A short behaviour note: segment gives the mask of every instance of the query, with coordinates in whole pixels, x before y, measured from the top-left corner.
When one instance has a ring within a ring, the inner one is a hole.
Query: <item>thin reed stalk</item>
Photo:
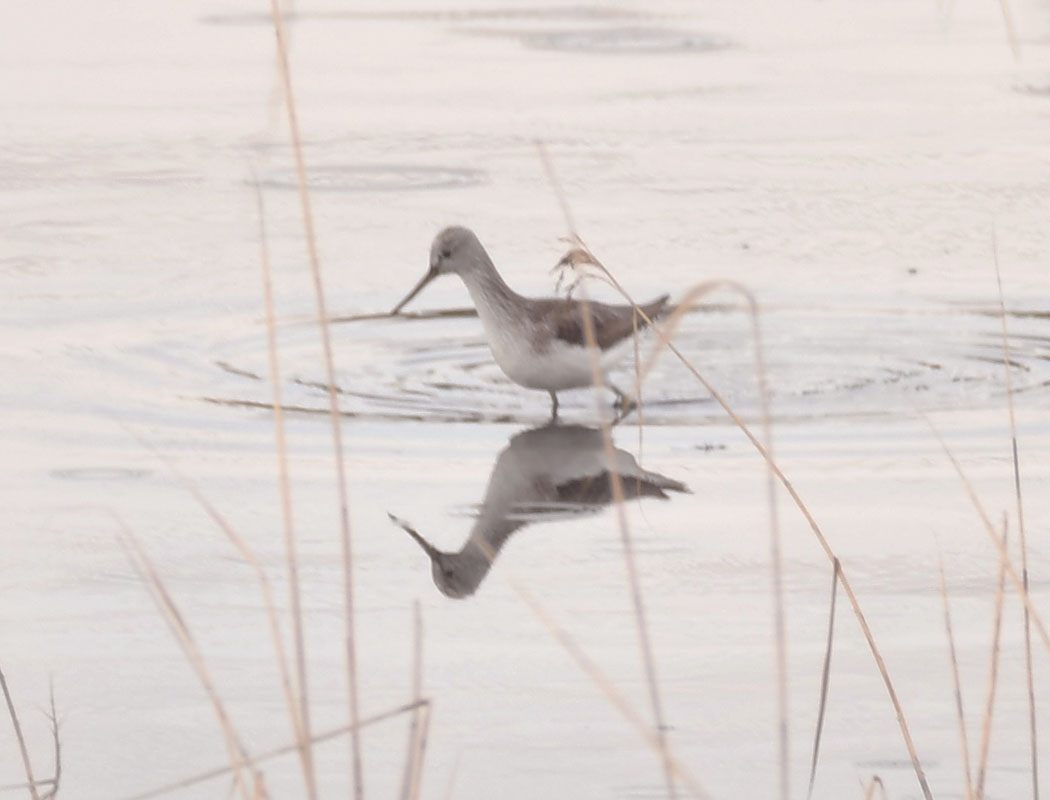
[[[781,800],[789,800],[791,792],[790,781],[790,723],[788,677],[786,620],[784,610],[781,538],[774,474],[771,466],[767,471],[766,491],[770,526],[771,586],[774,608],[774,629],[778,691],[777,696],[778,783]],[[767,460],[770,465],[774,464],[771,416],[758,304],[750,292],[740,287],[750,307],[756,376]],[[540,143],[539,150],[550,182],[557,196],[573,241],[584,253],[587,261],[596,266],[605,280],[625,297],[639,315],[652,327],[654,322],[633,301],[608,268],[591,253],[575,229],[567,200],[558,182],[545,148]],[[592,367],[600,379],[600,369],[597,363],[597,353],[592,335],[588,340],[588,348],[592,355]],[[636,373],[637,399],[640,404],[640,390],[643,380],[643,372],[639,369],[636,355]],[[584,303],[585,331],[589,324],[593,330],[589,307]],[[608,459],[612,457],[612,437],[608,437]]]
[[[662,757],[675,777],[693,797],[702,799],[710,797],[699,783],[669,749],[665,740],[661,739],[651,727],[616,689],[612,682],[584,652],[565,630],[561,628],[533,595],[512,579],[512,588],[588,677],[596,684],[611,703],[635,729],[654,752]]]
[[[34,776],[31,760],[14,702],[8,686],[7,681],[2,669],[0,667],[0,686],[2,690],[10,719],[12,723],[22,762],[26,780],[24,787],[28,788],[32,800],[41,800],[37,788],[38,784]]]
[[[766,477],[766,491],[770,530],[771,592],[773,604],[778,686],[778,726],[780,798],[788,800],[791,796],[790,773],[791,752],[790,747],[790,719],[788,673],[788,642],[784,604],[782,539],[774,474],[767,462]],[[759,305],[752,294],[749,300],[755,368],[764,441],[772,463],[775,459],[775,454],[764,345],[760,323]]]
[[[997,690],[999,670],[1002,614],[1005,594],[1005,563],[1000,555],[996,588],[993,632],[989,673],[989,681],[982,723],[982,729],[976,785],[977,800],[983,800],[987,766],[991,739],[992,726]],[[1002,552],[1008,552],[1007,547],[1008,528],[1006,516],[1004,512],[1002,540]]]
[[[445,791],[443,796],[443,800],[452,800],[462,758],[462,751],[459,751],[457,754],[450,772]]]
[[[124,798],[124,800],[147,800],[226,776],[236,769],[248,766],[254,767],[260,764],[298,751],[299,743],[295,742],[257,754],[249,761],[239,761],[229,765],[219,766],[166,785]],[[361,719],[356,726],[344,725],[313,735],[310,745],[315,746],[351,733],[354,727],[360,730],[414,711],[421,707],[429,704],[429,700],[424,699],[419,701],[402,705]]]
[[[660,745],[668,795],[673,800],[677,795],[666,738],[666,727],[645,605],[630,528],[627,517],[622,478],[615,468],[615,452],[610,429],[605,417],[599,410],[604,453],[610,478],[610,482],[625,561],[638,637],[657,739]],[[596,406],[600,402],[605,383],[599,353],[593,318],[585,286],[580,284],[584,336],[590,362],[592,381],[595,391]],[[551,183],[562,197],[553,166],[543,146],[539,144],[539,151]],[[562,202],[566,225],[573,240],[579,241],[567,203]]]
[[[353,783],[355,800],[364,800],[364,782],[360,740],[356,725],[359,715],[352,544],[347,479],[344,461],[341,418],[324,285],[318,251],[301,136],[292,84],[285,30],[279,0],[270,0],[271,15],[273,20],[282,84],[295,163],[306,242],[313,282],[318,323],[322,344],[324,365],[328,387],[329,408],[339,501],[340,529],[344,586],[345,626],[349,708]]]
[[[1029,583],[1027,537],[1019,462],[1019,453],[1009,341],[1006,312],[998,254],[997,239],[993,228],[993,253],[997,284],[1002,336],[1003,361],[1007,391],[1007,400],[1011,438],[1014,485],[1021,554],[1022,580],[1027,594]],[[1023,609],[1024,621],[1025,661],[1029,719],[1030,754],[1034,800],[1039,800],[1038,739],[1031,641],[1031,625],[1028,605]]]
[[[405,764],[399,796],[401,800],[408,800],[412,795],[412,788],[416,783],[416,775],[419,768],[416,759],[418,752],[418,741],[420,737],[420,709],[411,715]],[[413,602],[413,649],[412,672],[412,701],[418,700],[422,693],[422,622],[420,605],[418,599]]]
[[[654,346],[648,367],[652,366],[661,348],[668,348],[723,409],[762,457],[802,514],[829,561],[835,563],[837,556],[809,508],[768,450],[739,415],[717,390],[681,352],[671,341],[670,336],[685,310],[696,302],[699,297],[719,287],[725,286],[747,294],[747,289],[731,281],[713,281],[696,285],[691,289],[664,326],[653,328],[659,340]],[[925,800],[932,800],[932,794],[911,735],[904,711],[883,658],[849,579],[840,564],[839,579],[889,695],[910,759]],[[649,323],[653,322],[617,282],[616,288]]]
[[[976,510],[986,532],[995,547],[1002,562],[1003,568],[1030,614],[1030,618],[1046,649],[1050,653],[1050,634],[1031,598],[1028,589],[1012,564],[1010,558],[973,486],[953,452],[948,446],[940,432],[928,417],[922,415],[957,473],[970,500]]]
[[[949,648],[950,663],[952,672],[956,712],[962,758],[962,765],[965,777],[966,796],[967,800],[973,800],[974,794],[970,749],[966,726],[963,700],[954,632],[951,619],[950,606],[943,560],[939,556],[940,595],[942,599],[944,614],[944,622]]]
[[[422,784],[423,767],[430,726],[430,722],[433,711],[433,706],[429,704],[421,709],[418,733],[412,758],[415,767],[413,771],[408,798],[412,800],[419,800]]]
[[[49,684],[49,705],[47,714],[51,729],[53,747],[54,777],[49,781],[51,788],[42,796],[41,800],[53,800],[57,795],[61,786],[62,770],[62,747],[55,701],[54,687],[53,680]]]
[[[1015,61],[1021,61],[1021,53],[1020,44],[1012,14],[1009,4],[1009,0],[999,0],[1000,7],[1004,23],[1005,30],[1007,37]]]
[[[300,760],[307,785],[311,785],[312,767],[312,758],[308,755],[310,748],[302,722],[301,712],[292,683],[272,585],[264,567],[247,541],[203,493],[194,481],[180,471],[174,462],[132,431],[138,441],[160,460],[173,477],[197,502],[216,526],[221,530],[254,573],[259,584],[265,613],[274,649],[282,691],[295,737],[300,744]]]
[[[251,797],[252,788],[242,775],[242,769],[251,763],[251,758],[235,728],[215,685],[198,646],[181,613],[148,555],[129,526],[116,512],[110,511],[118,526],[117,538],[125,550],[131,564],[142,580],[144,585],[172,632],[205,691],[224,735],[230,766],[234,774],[235,789],[239,789],[242,796],[246,798]],[[252,782],[257,789],[262,782],[261,773],[251,770]]]
[[[20,783],[0,785],[0,792],[22,792],[30,790],[33,787],[42,787],[49,786],[53,783],[53,779],[44,779],[35,782],[34,784],[24,782]]]
[[[281,502],[285,555],[289,580],[289,595],[292,618],[295,655],[295,685],[298,690],[297,702],[289,704],[300,747],[300,756],[307,796],[311,800],[317,800],[316,778],[311,746],[311,729],[305,640],[299,579],[298,552],[292,503],[283,407],[281,370],[277,343],[271,261],[269,251],[262,191],[256,178],[254,182],[259,225],[260,259],[266,320],[269,378],[271,389],[279,487]],[[282,673],[287,671],[282,664]]]
[[[637,315],[632,315],[633,373],[634,377],[633,398],[637,405],[638,425],[638,461],[640,465],[644,463],[644,441],[645,419],[644,403],[642,394],[643,384],[641,369],[641,360],[640,341]]]
[[[814,787],[826,711],[829,688],[836,613],[837,592],[839,580],[840,565],[837,557],[833,563],[833,574],[826,649],[823,664],[820,691],[820,696],[812,755],[807,798],[812,798]]]
[[[690,771],[675,757],[666,743],[661,741],[652,727],[623,696],[608,677],[565,630],[559,626],[543,605],[508,571],[504,573],[509,586],[563,648],[582,671],[642,738],[643,742],[662,758],[666,754],[671,771],[692,797],[702,800],[710,797]],[[392,522],[416,538],[421,536],[412,526],[392,514],[388,514]],[[495,552],[489,546],[482,544],[481,549],[490,564],[495,557]]]

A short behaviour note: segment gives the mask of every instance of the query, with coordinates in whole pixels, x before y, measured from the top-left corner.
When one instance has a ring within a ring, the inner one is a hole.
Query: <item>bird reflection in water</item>
[[[391,515],[391,519],[417,542],[431,560],[434,581],[440,591],[450,598],[463,598],[474,594],[488,573],[494,559],[511,535],[529,524],[584,514],[597,513],[613,502],[612,477],[613,472],[621,476],[625,500],[647,497],[668,499],[668,492],[689,492],[683,483],[641,468],[631,453],[615,447],[611,468],[606,459],[601,430],[581,426],[550,424],[522,432],[512,437],[508,445],[497,457],[479,512],[468,539],[458,552],[441,552],[408,524]]]

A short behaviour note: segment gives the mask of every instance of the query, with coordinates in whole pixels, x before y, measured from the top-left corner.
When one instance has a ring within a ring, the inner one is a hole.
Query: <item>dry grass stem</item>
[[[282,382],[277,340],[271,265],[265,219],[263,196],[257,180],[254,182],[259,224],[260,258],[266,319],[269,378],[271,389],[279,487],[281,503],[286,565],[288,569],[290,604],[292,616],[295,657],[295,684],[298,690],[297,702],[290,702],[290,710],[301,747],[300,756],[307,796],[311,800],[316,800],[317,790],[312,750],[310,746],[311,730],[304,627],[302,613],[296,535],[292,503],[281,386]],[[287,674],[282,655],[282,674]]]
[[[778,741],[778,775],[781,800],[790,798],[790,723],[787,654],[786,618],[784,613],[781,538],[775,488],[772,430],[762,336],[757,303],[753,295],[742,286],[737,286],[750,306],[752,327],[752,339],[755,350],[755,368],[763,430],[770,467],[767,471],[767,504],[770,521],[771,578],[774,607],[774,622],[778,691],[777,737]],[[570,258],[568,264],[580,263],[594,265],[604,279],[622,295],[651,327],[655,328],[653,321],[640,309],[605,265],[594,256],[575,230],[567,202],[545,149],[540,145],[539,150],[550,182],[557,196],[570,231],[572,243],[581,251],[579,258]],[[587,337],[588,350],[592,353],[592,365],[598,378],[595,382],[596,387],[600,385],[600,373],[589,308],[584,302],[585,333],[590,326],[592,334]],[[640,389],[647,372],[639,368],[636,351],[635,371],[637,400],[640,404]],[[680,309],[692,307],[690,302],[679,306],[674,313],[680,315]],[[610,436],[607,457],[611,458],[612,446]],[[635,345],[637,349],[637,336],[635,332]]]
[[[755,371],[759,397],[763,430],[767,445],[762,451],[767,457],[767,503],[770,519],[771,579],[774,602],[774,624],[778,685],[777,737],[779,754],[778,771],[780,796],[785,800],[790,796],[790,718],[788,707],[787,640],[783,598],[781,539],[775,492],[775,460],[772,454],[772,432],[758,304],[751,292],[736,282],[714,281],[695,287],[675,309],[665,327],[672,330],[701,296],[720,287],[729,287],[740,293],[748,303],[752,325],[752,337],[755,349]],[[585,255],[578,258],[597,267],[658,335],[661,341],[653,350],[650,358],[638,372],[637,381],[640,385],[650,372],[662,345],[667,346],[688,365],[684,357],[670,342],[669,338],[637,305],[607,268],[587,248],[579,237],[575,236],[579,250]]]
[[[983,800],[987,766],[990,747],[993,717],[997,691],[999,669],[1002,615],[1005,593],[1005,563],[1000,555],[994,607],[994,620],[989,672],[989,681],[982,723],[982,732],[976,782],[976,800]],[[1002,540],[1002,551],[1007,553],[1007,543],[1008,531],[1006,515],[1004,513]]]
[[[746,423],[715,388],[671,341],[670,336],[677,322],[685,312],[683,307],[694,304],[698,298],[716,288],[724,286],[748,293],[746,289],[731,281],[711,281],[692,288],[664,326],[653,328],[659,340],[654,346],[649,363],[649,368],[663,346],[671,351],[722,408],[760,454],[804,517],[822,549],[831,563],[835,563],[837,557],[812,513],[776,461]],[[914,744],[904,711],[886,666],[850,581],[840,564],[839,580],[871,652],[894,709],[900,730],[925,800],[932,800],[932,794]],[[649,319],[627,293],[620,288],[622,294],[644,318]]]
[[[2,669],[0,669],[0,688],[3,692],[9,716],[11,720],[23,765],[26,778],[25,788],[29,790],[32,800],[41,800],[37,788],[38,784],[34,776],[32,765],[28,750],[12,696]]]
[[[644,402],[642,393],[643,387],[643,379],[641,369],[641,356],[638,323],[639,319],[637,315],[632,315],[633,374],[634,378],[633,396],[637,406],[636,412],[638,417],[638,464],[644,464],[644,440],[645,418]]]
[[[21,792],[28,791],[34,787],[39,788],[49,786],[54,782],[50,779],[45,779],[36,782],[35,784],[26,783],[8,784],[0,785],[0,792]]]
[[[610,680],[584,652],[578,645],[554,620],[534,596],[515,581],[510,580],[512,588],[589,678],[597,685],[610,702],[635,729],[654,752],[661,756],[671,773],[693,797],[700,799],[711,797],[700,784],[672,753],[665,739],[661,738],[616,689]]]
[[[960,738],[960,745],[962,757],[962,765],[965,777],[966,796],[967,800],[974,800],[974,794],[969,742],[966,727],[964,708],[956,646],[950,611],[950,606],[943,560],[939,558],[940,591],[944,610],[944,622],[949,648],[950,662],[953,680],[955,705]]]
[[[1027,537],[1020,473],[1018,443],[1007,319],[998,254],[997,238],[993,227],[993,253],[997,284],[1002,338],[1003,361],[1006,385],[1012,452],[1012,459],[1016,506],[1021,553],[1022,580],[1027,594],[1029,583]],[[1029,717],[1030,754],[1034,800],[1039,799],[1038,741],[1031,640],[1031,622],[1027,604],[1023,610],[1024,620],[1025,660]],[[1001,0],[1004,4],[1004,14],[1006,0]]]
[[[459,751],[456,756],[451,769],[443,798],[443,800],[452,800],[462,758],[462,751]]]
[[[510,574],[505,572],[508,584],[585,674],[606,697],[612,705],[640,735],[644,742],[661,758],[666,753],[669,766],[674,775],[693,797],[702,799],[710,797],[697,780],[658,737],[652,727],[619,692],[611,681],[589,657],[568,633],[555,622],[549,613],[523,585]],[[389,513],[392,522],[417,538],[420,534],[405,521]],[[482,543],[482,551],[491,564],[495,556],[494,550]]]
[[[418,800],[421,791],[424,760],[428,739],[431,717],[433,710],[432,703],[420,708],[420,718],[415,746],[412,756],[412,762],[414,766],[410,785],[409,800]]]
[[[661,749],[669,798],[677,796],[666,736],[666,725],[660,693],[645,606],[630,527],[627,519],[622,477],[614,468],[615,460],[615,451],[608,423],[602,414],[601,419],[604,456],[609,469],[610,482],[624,554],[639,642],[648,689],[656,734]],[[604,384],[597,346],[592,313],[585,292],[581,289],[585,338],[590,356],[595,395],[599,403]]]
[[[668,794],[673,800],[677,795],[666,737],[666,728],[645,606],[630,527],[627,519],[622,478],[615,468],[615,450],[610,429],[605,417],[599,410],[604,451],[623,549],[638,637],[657,739],[660,745]],[[605,384],[590,305],[585,286],[580,285],[584,336],[589,356],[596,403],[600,403]],[[567,203],[562,193],[557,191],[571,239],[579,241]],[[560,186],[544,147],[540,144],[539,151],[552,186]]]
[[[36,780],[33,775],[31,763],[21,727],[4,673],[0,668],[0,684],[19,748],[27,781],[23,783],[0,785],[0,792],[28,791],[32,800],[53,800],[60,790],[62,774],[62,748],[59,730],[59,722],[56,708],[53,681],[49,686],[49,704],[47,714],[52,736],[54,771],[52,778]],[[37,790],[48,787],[42,795]]]
[[[1021,52],[1019,40],[1016,29],[1011,10],[1009,6],[1009,0],[999,0],[1005,28],[1006,35],[1013,55],[1016,61],[1020,61],[1021,57]]]
[[[175,637],[184,655],[196,674],[211,704],[224,736],[230,765],[236,785],[243,797],[248,798],[254,795],[262,782],[261,773],[251,769],[251,786],[244,778],[241,770],[252,762],[227,712],[197,644],[183,617],[148,555],[131,529],[117,513],[110,511],[118,526],[118,540],[124,548],[129,560]]]
[[[766,491],[770,530],[771,590],[773,605],[778,687],[778,729],[780,798],[789,800],[791,794],[790,775],[790,719],[787,652],[788,644],[784,605],[782,540],[774,474],[769,466],[775,459],[775,455],[764,346],[760,323],[759,305],[749,292],[748,297],[752,330],[755,368],[764,440],[769,457],[766,472]]]
[[[744,421],[714,387],[671,341],[669,332],[684,313],[684,307],[692,304],[702,295],[723,286],[747,292],[745,288],[731,281],[713,281],[697,285],[687,294],[663,329],[652,325],[652,321],[619,284],[615,284],[620,292],[657,334],[659,340],[654,347],[647,369],[643,370],[643,378],[651,367],[660,348],[665,347],[672,352],[719,404],[764,459],[776,478],[783,486],[805,519],[828,559],[834,564],[837,557],[812,513],[774,459]],[[840,582],[871,652],[892,704],[911,762],[925,799],[932,800],[932,794],[914,744],[904,711],[886,666],[851,583],[840,565]]]
[[[840,564],[837,558],[833,561],[833,575],[826,649],[823,663],[817,720],[811,762],[811,767],[807,794],[807,798],[811,798],[813,793],[826,711],[830,679],[830,674],[833,646]]]
[[[339,502],[345,613],[349,714],[351,727],[351,751],[355,800],[363,800],[364,790],[360,739],[356,725],[359,715],[354,600],[353,559],[347,480],[344,461],[340,410],[324,286],[316,238],[301,137],[292,85],[285,30],[278,0],[271,0],[270,4],[290,133],[295,161],[306,242],[313,281],[317,315],[322,344],[324,364],[328,388],[329,406]]]
[[[1050,652],[1050,635],[1021,578],[1011,563],[1010,558],[972,484],[954,454],[930,419],[924,415],[923,416],[954,468],[962,483],[965,490],[980,518],[984,528],[1000,557],[1005,574],[1009,577],[1025,606],[1030,611],[1030,618],[1048,652]]]
[[[412,789],[417,783],[417,774],[422,766],[415,761],[419,751],[421,709],[417,709],[410,717],[408,745],[400,793],[400,800],[408,800],[412,795]],[[420,699],[422,692],[422,623],[419,600],[413,602],[413,650],[412,673],[412,698],[415,702]]]
[[[253,571],[259,584],[265,613],[274,649],[282,691],[288,711],[293,733],[300,744],[300,759],[305,776],[312,776],[312,757],[308,755],[310,748],[302,723],[301,711],[292,683],[272,585],[262,564],[248,542],[210,501],[193,481],[180,471],[174,463],[150,444],[133,433],[141,444],[160,460],[173,477],[194,499],[218,528],[224,533],[233,546]],[[313,785],[309,777],[305,777],[307,785]]]
[[[49,686],[49,706],[47,714],[51,729],[53,747],[54,777],[49,781],[51,788],[42,796],[41,800],[53,800],[57,795],[61,786],[62,770],[62,747],[59,729],[59,722],[56,709],[53,681]]]
[[[161,787],[155,788],[123,799],[125,800],[146,800],[185,789],[198,784],[223,777],[244,766],[254,766],[298,751],[300,743],[296,742],[266,751],[252,758],[251,762],[236,762],[230,765],[216,767]],[[419,701],[407,704],[361,719],[356,727],[360,730],[397,717],[403,714],[415,712],[419,708],[429,704],[429,700],[424,699]],[[343,725],[314,735],[311,741],[312,746],[333,740],[352,732],[352,725]]]

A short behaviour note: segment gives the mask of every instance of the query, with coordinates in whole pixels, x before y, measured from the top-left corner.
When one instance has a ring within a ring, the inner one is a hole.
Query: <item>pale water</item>
[[[534,146],[545,141],[585,240],[639,300],[722,276],[748,284],[762,303],[779,458],[844,562],[895,680],[935,797],[963,797],[964,787],[936,565],[943,552],[952,601],[972,746],[977,749],[988,663],[997,557],[917,409],[933,412],[997,521],[1007,509],[1017,542],[991,236],[997,234],[1011,333],[1034,600],[1050,614],[1050,281],[1050,162],[1050,6],[1031,0],[1012,4],[1024,60],[1012,59],[998,3],[727,2],[578,5],[379,3],[366,7],[298,0],[292,31],[292,61],[330,305],[341,318],[389,309],[425,270],[431,236],[450,222],[474,227],[509,282],[524,293],[549,294],[566,227]],[[253,169],[264,187],[285,373],[296,519],[301,536],[314,723],[318,730],[346,721],[337,511],[319,340],[265,2],[78,3],[14,1],[0,14],[0,393],[3,497],[0,652],[40,775],[51,770],[44,706],[52,677],[63,722],[63,797],[116,799],[224,762],[222,738],[203,693],[118,545],[103,506],[119,511],[142,537],[194,631],[237,726],[254,752],[291,741],[256,582],[224,538],[124,425],[172,456],[255,546],[286,600],[262,309]],[[615,514],[599,506],[530,509],[470,598],[454,601],[435,588],[426,556],[386,515],[402,516],[444,551],[464,545],[500,454],[517,441],[538,476],[563,466],[545,436],[512,438],[547,421],[547,397],[509,384],[491,361],[475,317],[339,322],[334,329],[350,478],[363,714],[382,711],[409,699],[412,600],[421,600],[425,627],[425,691],[435,701],[423,796],[441,798],[455,770],[454,798],[643,798],[665,796],[659,762],[512,591],[508,578],[531,589],[643,714],[649,709]],[[633,418],[615,430],[616,446],[691,491],[629,504],[672,747],[715,798],[775,796],[775,700],[764,471],[752,448],[687,372],[665,356],[647,384],[644,441]],[[880,774],[893,798],[921,797],[886,694],[855,622],[841,596],[817,798],[861,797],[860,783]],[[783,499],[795,794],[804,792],[827,624],[831,569],[796,508]],[[750,421],[757,415],[748,320],[730,294],[718,294],[679,331],[679,347]],[[987,796],[1026,798],[1030,785],[1019,602],[1009,597]],[[408,723],[396,720],[363,733],[367,796],[391,796],[400,781]],[[346,795],[348,750],[344,740],[317,748],[324,797]],[[451,277],[429,287],[416,309],[463,308],[467,292]],[[273,797],[300,797],[298,765],[289,757],[266,770]],[[1036,642],[1037,696],[1044,739],[1050,740],[1048,653]],[[0,725],[0,786],[23,778],[7,721]],[[584,391],[563,397],[565,422],[595,425],[594,398]],[[178,796],[225,797],[222,780]]]

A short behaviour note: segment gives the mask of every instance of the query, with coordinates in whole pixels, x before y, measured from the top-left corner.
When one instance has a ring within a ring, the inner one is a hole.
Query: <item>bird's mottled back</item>
[[[631,336],[636,330],[640,332],[649,325],[649,320],[654,320],[668,310],[669,295],[664,295],[639,307],[644,315],[637,313],[632,306],[590,302],[591,315],[593,320],[595,340],[601,350],[608,350]],[[555,335],[560,340],[571,345],[584,346],[586,342],[582,304],[578,302],[566,300],[543,300],[538,302],[548,306],[545,310],[550,316]]]

